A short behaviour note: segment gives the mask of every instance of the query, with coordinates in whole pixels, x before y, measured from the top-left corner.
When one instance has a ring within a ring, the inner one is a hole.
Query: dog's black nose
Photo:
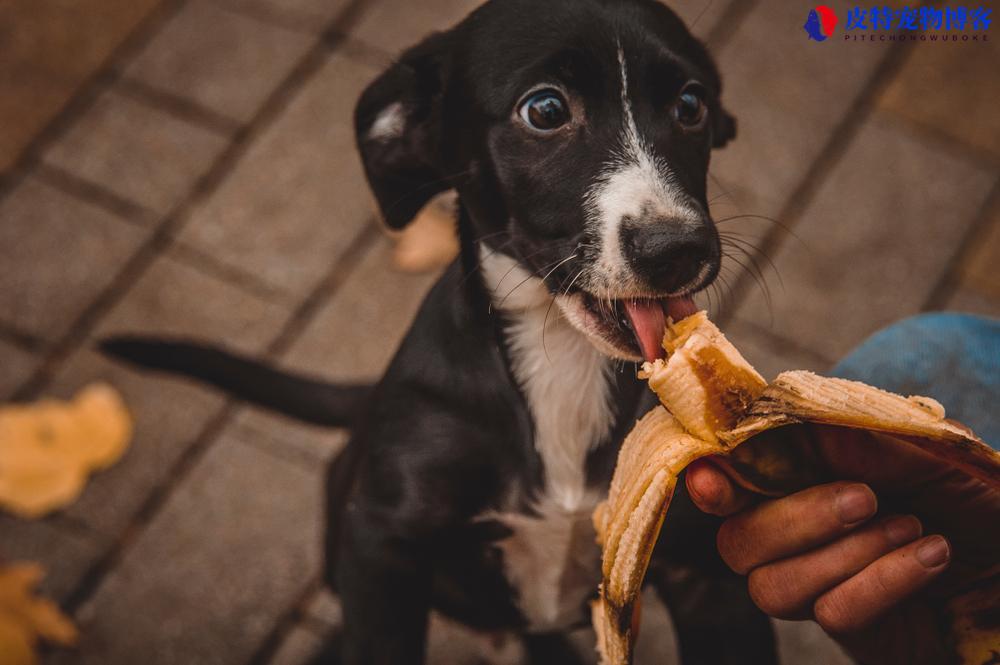
[[[718,263],[720,251],[718,237],[710,223],[695,224],[670,220],[625,224],[621,228],[621,242],[624,255],[634,272],[651,287],[663,293],[674,293],[690,285],[706,267],[711,268]]]

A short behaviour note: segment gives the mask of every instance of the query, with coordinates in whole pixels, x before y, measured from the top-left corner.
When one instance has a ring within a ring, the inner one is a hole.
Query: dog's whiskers
[[[530,274],[526,277],[505,295],[497,305],[497,309],[502,309],[504,304],[510,296],[522,286],[532,279],[538,277],[538,273],[551,267],[553,268],[540,280],[544,282],[557,268],[576,257],[575,253],[574,254],[556,262],[545,265],[537,271]],[[515,268],[519,266],[516,263],[507,274],[508,274]],[[535,252],[536,255],[541,252]]]
[[[543,277],[541,279],[544,283],[559,267],[563,265],[569,261],[574,259],[579,256],[575,253],[561,261],[551,270]]]
[[[725,233],[720,233],[720,240],[732,248],[740,251],[753,261],[759,272],[763,273],[756,261],[757,256],[763,258],[767,263],[777,278],[780,286],[784,288],[783,279],[776,265],[769,255],[753,243],[733,236],[733,234],[727,232]]]

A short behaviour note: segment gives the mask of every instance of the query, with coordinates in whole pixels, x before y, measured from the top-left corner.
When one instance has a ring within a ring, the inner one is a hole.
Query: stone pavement
[[[305,427],[233,402],[187,382],[137,372],[109,363],[93,351],[93,341],[109,333],[143,331],[197,336],[339,380],[377,377],[433,277],[395,273],[353,150],[350,109],[360,90],[401,48],[465,15],[476,0],[165,0],[121,5],[88,56],[35,63],[64,75],[43,102],[14,109],[25,122],[0,137],[3,146],[27,150],[0,167],[0,399],[71,394],[84,383],[104,378],[122,389],[138,420],[133,447],[119,465],[96,476],[79,502],[49,519],[26,524],[0,515],[0,557],[41,560],[51,571],[44,588],[76,616],[86,635],[79,651],[52,653],[50,663],[296,664],[304,661],[339,617],[336,602],[318,584],[322,466],[342,448],[346,433]],[[740,120],[739,138],[713,161],[714,208],[721,229],[750,252],[731,259],[710,303],[727,332],[767,376],[790,367],[824,370],[866,335],[898,318],[937,308],[1000,314],[1000,85],[997,44],[809,43],[802,33],[805,7],[782,0],[678,0],[675,4],[717,55],[726,83],[724,101]],[[782,624],[780,636],[787,663],[843,663],[847,660],[808,624]],[[667,622],[654,602],[644,618],[664,628],[645,631],[639,663],[674,647]],[[459,662],[459,631],[442,623],[432,650],[439,662]],[[36,16],[42,34],[59,27]],[[22,43],[19,58],[33,60]]]

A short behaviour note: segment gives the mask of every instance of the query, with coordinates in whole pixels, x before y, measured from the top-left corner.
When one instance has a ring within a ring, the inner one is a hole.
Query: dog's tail
[[[231,395],[261,407],[309,423],[327,426],[349,426],[372,391],[373,385],[357,384],[334,384],[315,378],[285,372],[265,363],[218,348],[182,340],[148,338],[129,336],[115,336],[101,341],[98,346],[104,354],[142,367],[190,377],[218,388]]]

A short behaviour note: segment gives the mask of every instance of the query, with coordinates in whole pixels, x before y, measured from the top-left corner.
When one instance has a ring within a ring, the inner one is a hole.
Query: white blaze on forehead
[[[585,197],[585,207],[588,223],[601,242],[599,264],[594,269],[605,276],[606,280],[619,279],[629,271],[621,251],[620,240],[621,221],[627,216],[640,221],[646,214],[651,219],[667,219],[697,223],[700,216],[692,207],[665,161],[658,157],[644,139],[638,129],[629,92],[627,63],[624,51],[619,44],[618,53],[621,81],[621,100],[624,120],[618,148],[611,156]]]
[[[380,112],[373,123],[368,133],[368,139],[384,141],[396,138],[402,135],[405,128],[405,113],[402,103],[398,102],[394,102]]]

